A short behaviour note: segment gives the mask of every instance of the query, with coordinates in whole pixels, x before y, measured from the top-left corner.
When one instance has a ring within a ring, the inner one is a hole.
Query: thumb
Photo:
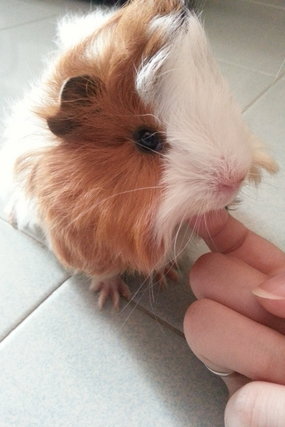
[[[259,287],[255,288],[252,292],[257,298],[260,304],[269,312],[281,318],[285,318],[285,272],[269,278],[262,283]]]

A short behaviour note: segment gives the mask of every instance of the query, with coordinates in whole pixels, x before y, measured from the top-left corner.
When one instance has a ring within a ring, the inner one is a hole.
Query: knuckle
[[[209,271],[211,266],[219,264],[223,255],[219,253],[208,253],[203,255],[196,261],[191,270],[189,275],[190,285],[196,297],[199,298],[206,296],[206,291],[208,286],[210,274]]]

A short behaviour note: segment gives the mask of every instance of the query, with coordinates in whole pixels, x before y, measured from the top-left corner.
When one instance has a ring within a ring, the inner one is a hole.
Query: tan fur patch
[[[158,187],[161,175],[161,160],[160,155],[140,152],[133,141],[133,134],[140,126],[162,131],[161,127],[151,114],[151,108],[141,102],[135,89],[136,70],[145,58],[150,58],[166,41],[159,30],[149,34],[149,23],[156,14],[163,15],[181,7],[181,1],[136,0],[118,12],[97,32],[59,59],[52,77],[46,82],[48,95],[43,105],[38,107],[37,112],[43,119],[76,120],[76,126],[59,141],[58,145],[42,152],[18,160],[18,175],[29,168],[31,172],[27,190],[38,200],[41,219],[49,235],[53,250],[63,264],[91,275],[136,270],[145,273],[151,273],[163,255],[163,247],[158,247],[153,238],[153,223],[162,189]],[[100,95],[94,95],[90,104],[73,103],[65,110],[60,103],[59,94],[65,79],[81,75],[86,75],[102,81],[103,85]],[[103,53],[93,50],[98,38],[103,38],[105,45]]]

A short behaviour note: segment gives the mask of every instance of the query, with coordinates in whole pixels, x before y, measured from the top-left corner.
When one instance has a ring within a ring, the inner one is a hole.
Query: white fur
[[[168,55],[169,51],[169,47],[167,46],[162,49],[155,55],[149,60],[143,62],[138,72],[136,80],[136,88],[139,95],[143,98],[145,103],[150,104],[153,100],[153,91],[155,83],[156,77]]]
[[[248,173],[253,159],[253,150],[251,136],[244,123],[239,109],[232,98],[229,88],[220,73],[209,49],[202,25],[194,14],[190,14],[179,30],[174,32],[171,40],[170,49],[165,53],[165,48],[143,67],[138,77],[138,87],[145,102],[154,105],[154,113],[164,125],[169,149],[164,158],[164,170],[162,182],[166,188],[156,222],[158,237],[168,244],[172,241],[173,234],[179,222],[212,209],[222,208],[233,199],[234,194],[226,195],[217,190],[218,184],[241,178]],[[163,25],[167,24],[171,25],[171,21],[164,20]]]
[[[18,158],[26,153],[35,151],[54,142],[49,133],[43,126],[42,120],[35,115],[32,111],[33,100],[37,91],[35,89],[32,91],[33,97],[30,92],[23,100],[14,105],[10,116],[6,124],[6,128],[4,134],[4,143],[0,153],[0,195],[2,202],[5,206],[5,212],[8,218],[12,217],[21,229],[27,227],[32,228],[37,225],[37,215],[34,201],[27,197],[24,191],[25,180],[17,180],[14,173],[15,168],[15,164]]]
[[[149,28],[150,34],[154,32],[159,31],[163,32],[164,36],[166,35],[168,37],[172,35],[177,29],[181,22],[180,16],[179,12],[175,12],[164,16],[158,16],[154,17],[149,26]]]
[[[157,78],[161,71],[162,66],[165,62],[171,49],[171,43],[173,40],[180,24],[181,24],[180,13],[172,13],[165,16],[158,16],[154,17],[149,26],[149,33],[151,37],[153,33],[160,33],[163,40],[165,40],[164,45],[153,57],[143,60],[138,70],[136,80],[136,88],[139,94],[146,104],[153,104],[154,93],[154,88]]]

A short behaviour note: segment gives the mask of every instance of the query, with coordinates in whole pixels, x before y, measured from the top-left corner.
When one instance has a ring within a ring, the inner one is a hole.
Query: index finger
[[[248,264],[266,274],[270,274],[285,270],[285,254],[278,248],[267,240],[256,234],[247,228],[240,222],[234,218],[225,210],[211,212],[202,217],[191,220],[190,225],[194,227],[199,235],[204,239],[206,243],[213,252],[220,252],[226,254],[230,254],[242,260]]]

